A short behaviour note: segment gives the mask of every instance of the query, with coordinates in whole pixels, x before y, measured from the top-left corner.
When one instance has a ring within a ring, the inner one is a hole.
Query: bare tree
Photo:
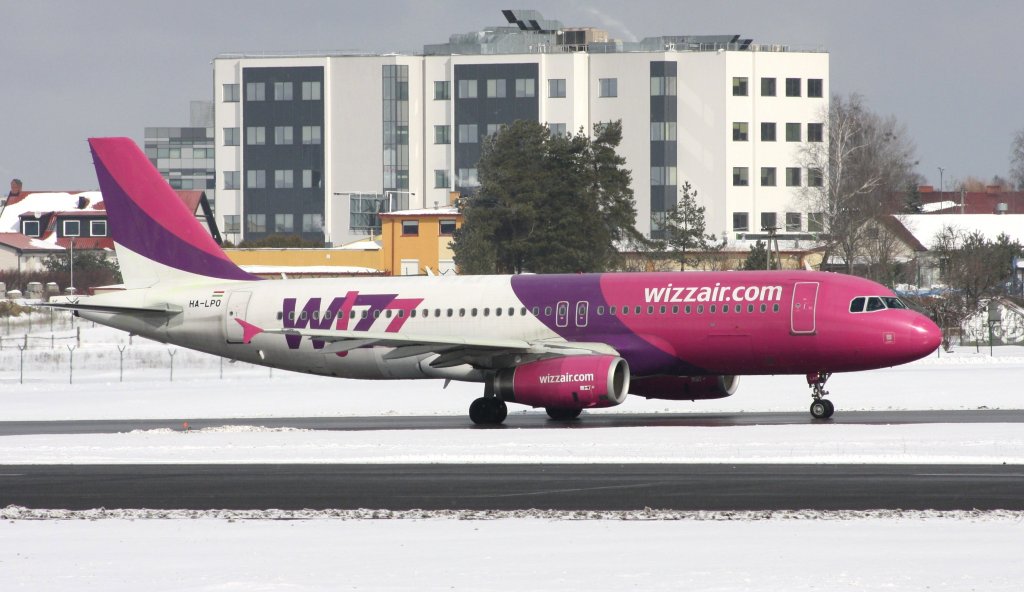
[[[1010,158],[1010,181],[1015,184],[1017,189],[1024,191],[1024,128],[1016,132],[1011,143]]]
[[[861,257],[866,236],[866,223],[876,216],[898,212],[903,206],[897,198],[898,192],[909,188],[917,177],[913,171],[915,146],[908,138],[905,127],[893,117],[884,118],[868,110],[860,94],[852,94],[847,97],[833,96],[827,111],[821,114],[827,131],[827,142],[808,142],[801,147],[800,163],[808,169],[808,185],[800,190],[809,212],[820,217],[821,230],[820,237],[825,245],[823,265],[836,253],[843,258],[847,273],[853,273],[856,261]]]

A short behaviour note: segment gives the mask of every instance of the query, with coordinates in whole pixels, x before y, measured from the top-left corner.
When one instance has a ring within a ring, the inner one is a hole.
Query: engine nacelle
[[[671,400],[688,400],[724,398],[734,394],[737,389],[739,381],[739,376],[713,376],[657,376],[634,379],[631,383],[629,390],[630,394],[651,398]]]
[[[606,355],[579,355],[542,360],[499,371],[495,378],[495,390],[497,395],[507,401],[538,407],[573,409],[609,407],[622,403],[628,393],[630,385],[630,374],[628,364],[621,357]]]

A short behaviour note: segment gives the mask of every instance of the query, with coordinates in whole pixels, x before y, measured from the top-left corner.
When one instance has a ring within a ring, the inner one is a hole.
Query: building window
[[[776,141],[776,123],[772,122],[761,122],[761,141],[769,141],[773,142]]]
[[[732,137],[733,141],[748,141],[748,122],[734,122],[732,128]]]
[[[434,188],[449,188],[450,184],[449,171],[446,169],[438,169],[434,171],[435,181]]]
[[[289,145],[293,144],[293,126],[277,126],[274,128],[275,132],[275,144],[280,145]]]
[[[548,94],[549,98],[566,98],[566,79],[548,79],[549,92]]]
[[[786,142],[797,142],[801,141],[801,125],[798,123],[786,123]]]
[[[506,80],[502,79],[489,79],[486,82],[487,86],[486,93],[487,98],[506,98]]]
[[[801,97],[801,78],[786,78],[786,97]]]
[[[302,172],[302,188],[310,189],[313,188],[322,188],[322,176],[320,170],[304,169]]]
[[[236,234],[240,233],[240,215],[225,215],[223,218],[223,229],[226,234]]]
[[[748,96],[748,77],[732,77],[732,92],[733,96]]]
[[[455,232],[456,228],[456,220],[441,219],[439,222],[439,234],[442,236],[453,236]]]
[[[239,84],[224,84],[222,93],[224,102],[239,102]]]
[[[458,80],[458,98],[477,98],[477,80]]]
[[[307,145],[317,145],[321,144],[321,126],[302,126],[302,144]]]
[[[457,186],[462,187],[470,187],[479,186],[477,168],[459,168],[457,174]]]
[[[278,101],[293,100],[293,82],[274,82],[274,99]]]
[[[749,172],[748,167],[733,167],[733,186],[749,186]]]
[[[322,232],[323,228],[323,214],[316,213],[318,214],[303,214],[302,219],[302,232],[307,233]]]
[[[64,220],[62,226],[63,236],[68,237],[76,237],[80,236],[80,221],[76,220]]]
[[[776,96],[776,79],[773,77],[769,78],[761,78],[761,96],[768,97],[772,97]]]
[[[235,190],[240,189],[240,176],[239,171],[224,171],[224,181],[223,188],[229,190]]]
[[[252,233],[266,233],[266,214],[246,214],[246,231]]]
[[[549,128],[551,136],[565,136],[567,133],[567,127],[565,123],[548,123],[547,126]]]
[[[40,220],[24,220],[22,223],[22,234],[27,236],[38,237],[40,234]]]
[[[733,212],[733,231],[749,231],[749,214],[746,212]]]
[[[492,136],[497,134],[504,128],[506,124],[497,123],[493,124],[486,124],[486,136]]]
[[[808,232],[823,232],[823,214],[819,212],[808,213]]]
[[[677,170],[675,166],[657,166],[655,167],[651,167],[651,186],[676,186]]]
[[[293,170],[274,170],[274,187],[280,189],[288,189],[294,187],[293,176]]]
[[[450,144],[450,126],[446,125],[434,125],[434,144]]]
[[[531,98],[536,96],[536,88],[535,90],[536,81],[531,78],[526,79],[516,79],[515,84],[515,96],[518,98]]]
[[[786,167],[786,185],[790,187],[797,187],[801,186],[801,167]]]
[[[807,79],[807,96],[814,98],[823,98],[823,79],[812,79]]]
[[[252,189],[261,189],[266,188],[266,170],[247,170],[247,178],[246,187]]]
[[[261,82],[251,82],[246,84],[246,101],[265,101],[265,84]]]
[[[250,126],[246,128],[246,141],[247,145],[266,145],[266,128],[261,126]]]
[[[478,128],[476,124],[458,124],[458,143],[478,143],[479,139],[478,134]]]
[[[599,78],[599,97],[617,97],[617,78]]]
[[[787,212],[785,218],[785,228],[787,232],[800,232],[802,229],[802,218],[801,213]]]
[[[761,223],[761,227],[762,231],[766,231],[769,229],[777,229],[777,217],[775,212],[762,212],[760,216]]]
[[[321,81],[305,81],[301,83],[301,100],[308,101],[316,101],[321,100]]]
[[[419,236],[419,220],[402,220],[402,236]]]
[[[450,100],[450,81],[434,81],[434,100]]]
[[[776,167],[761,167],[760,176],[760,182],[761,186],[776,186]]]
[[[677,80],[675,76],[654,76],[650,78],[651,96],[676,96],[676,90]]]
[[[224,146],[238,146],[240,141],[239,136],[239,128],[235,127],[229,127],[223,128],[224,134]]]
[[[820,168],[808,168],[808,187],[823,187],[824,183],[823,173]]]
[[[677,122],[651,122],[651,141],[676,141],[676,136]]]
[[[293,214],[274,214],[274,233],[291,233],[294,231]]]
[[[807,140],[810,142],[823,142],[823,123],[807,123]]]

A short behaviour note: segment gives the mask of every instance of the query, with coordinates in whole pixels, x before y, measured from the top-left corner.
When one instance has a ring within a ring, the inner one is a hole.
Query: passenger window
[[[851,313],[859,313],[864,311],[865,297],[855,297],[851,302],[850,309],[849,309]]]
[[[767,305],[763,303],[760,306],[760,313],[766,313],[767,309]]]
[[[609,306],[609,315],[611,316],[615,316],[617,311],[617,307],[615,306]]]
[[[357,315],[357,311],[354,310],[350,310],[350,319],[355,319]]]
[[[647,310],[647,314],[650,315],[654,313],[654,307],[652,306],[648,306]]]
[[[282,320],[283,318],[283,312],[279,311],[278,311],[276,315],[277,320]]]
[[[551,316],[552,312],[552,307],[548,306],[544,308],[544,315],[547,316]]]
[[[604,306],[598,306],[597,309],[597,315],[599,316],[603,316],[604,314]]]
[[[780,309],[779,304],[775,303],[777,304],[773,304],[773,312],[777,313]]]
[[[640,315],[642,312],[642,307],[640,306],[636,306],[635,309],[635,313],[636,315]]]
[[[679,306],[677,305],[673,305],[672,308],[672,313],[673,315],[677,315],[679,312]]]
[[[476,308],[472,308],[471,311],[471,315],[472,317],[476,317],[478,313],[478,309]]]
[[[375,310],[373,313],[373,318],[375,318],[376,319],[380,317],[381,311],[379,310]]]
[[[866,311],[871,312],[885,309],[885,305],[882,300],[878,297],[869,297],[867,301]]]
[[[702,305],[698,305],[696,309],[697,314],[703,314],[704,308],[704,306]]]
[[[667,310],[666,306],[662,305],[661,307],[660,305],[660,314],[665,314]]]
[[[490,312],[489,308],[485,307],[483,310],[483,316],[488,317],[490,313]]]
[[[288,317],[289,321],[294,321],[295,319],[295,313],[294,311],[290,311],[288,314]]]
[[[501,316],[502,314],[502,308],[496,308],[495,311],[495,315],[497,316]]]
[[[690,305],[686,305],[684,308],[684,313],[688,315],[691,314],[691,307]]]
[[[385,314],[386,318],[391,318],[392,314],[392,312],[391,310],[387,310]]]
[[[521,307],[520,312],[521,316],[526,316],[527,310],[525,307]],[[515,309],[513,307],[509,307],[509,316],[514,316],[514,313]]]
[[[747,312],[749,313],[753,313],[755,309],[754,305],[752,304],[748,304]]]
[[[466,310],[461,308],[459,310],[459,317],[464,317],[466,313]]]
[[[623,306],[622,309],[622,316],[628,316],[630,310],[628,306]]]
[[[539,314],[540,310],[538,306],[537,308],[536,306],[532,308],[532,313],[535,317],[540,315]]]
[[[716,305],[712,304],[709,308],[709,312],[710,314],[714,314],[716,311]]]
[[[365,319],[368,318],[368,310],[363,310],[361,313],[361,318]]]
[[[453,309],[449,308],[446,312],[447,312],[447,317],[452,317],[453,315]]]

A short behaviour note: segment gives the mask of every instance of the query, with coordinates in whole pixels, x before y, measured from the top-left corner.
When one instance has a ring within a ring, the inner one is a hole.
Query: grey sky
[[[88,136],[127,135],[141,142],[145,126],[188,126],[189,100],[213,98],[211,60],[218,53],[311,50],[420,51],[425,43],[445,42],[452,32],[467,32],[502,23],[502,8],[534,8],[568,26],[598,26],[623,39],[669,34],[740,34],[761,43],[782,43],[797,47],[824,47],[830,54],[832,93],[860,92],[877,113],[894,115],[905,124],[917,147],[918,171],[937,186],[939,166],[945,168],[945,183],[972,175],[987,180],[996,174],[1006,177],[1010,141],[1014,130],[1024,128],[1024,79],[1017,42],[1024,17],[1024,3],[1012,0],[977,0],[970,2],[867,0],[856,2],[742,0],[730,3],[663,0],[624,2],[618,0],[499,2],[493,0],[362,2],[176,0],[172,2],[5,0],[0,10],[5,32],[0,42],[0,180],[22,177],[26,189],[91,189],[97,186],[85,141]]]

